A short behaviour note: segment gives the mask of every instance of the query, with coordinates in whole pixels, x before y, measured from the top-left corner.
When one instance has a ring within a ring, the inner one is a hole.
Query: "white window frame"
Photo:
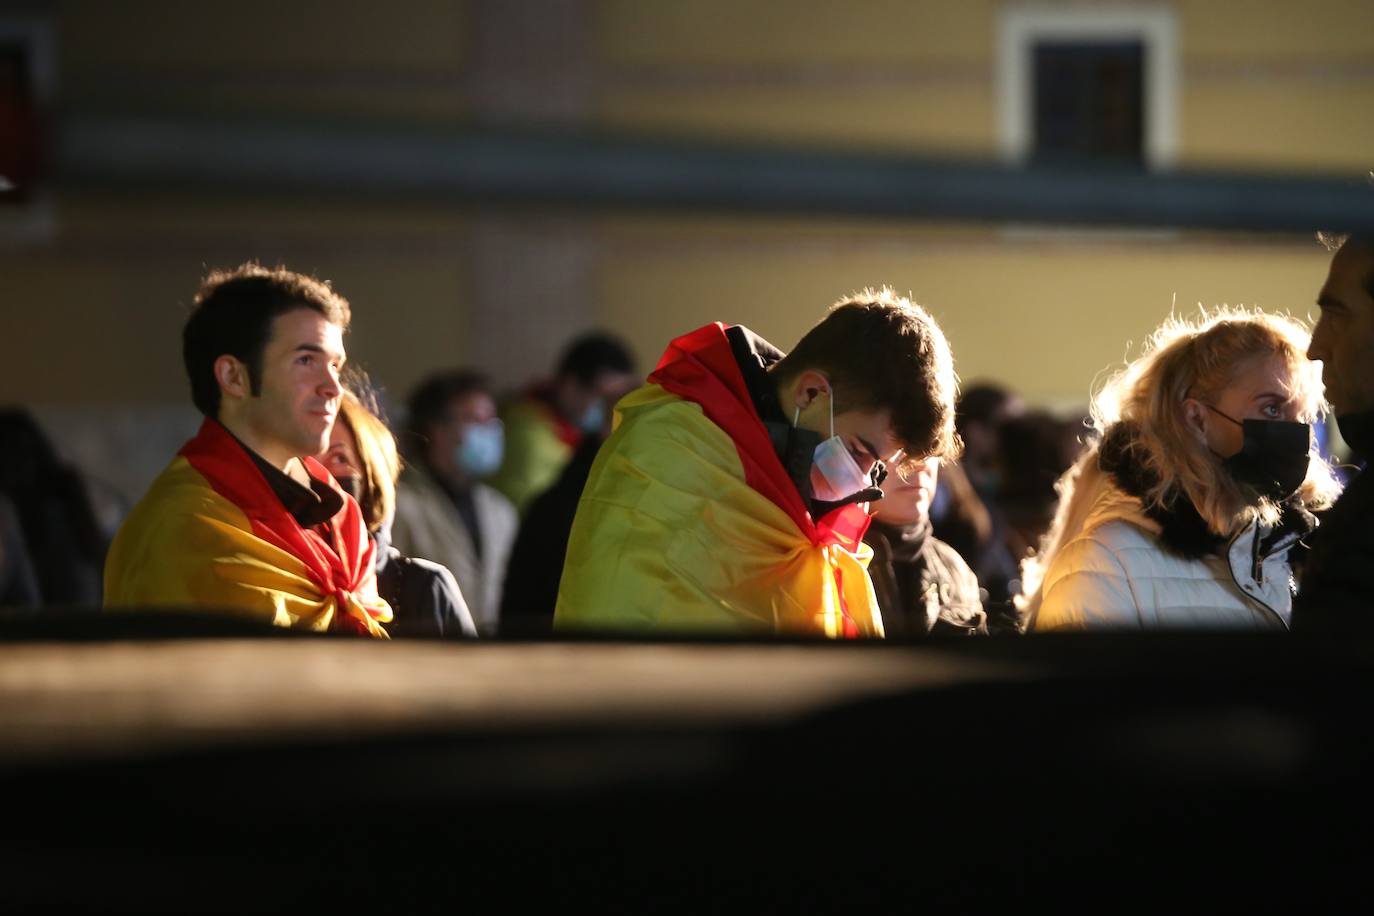
[[[30,52],[30,74],[35,100],[43,114],[50,116],[54,110],[57,93],[58,71],[56,32],[51,19],[34,16],[0,16],[0,44],[16,39],[27,45]],[[50,240],[56,233],[56,216],[53,201],[47,193],[40,190],[27,205],[20,207],[0,207],[0,243],[20,243]]]
[[[1172,9],[1151,5],[1110,6],[1070,4],[1066,5],[1015,5],[1002,10],[998,23],[998,66],[997,79],[999,130],[1003,159],[1019,165],[1031,158],[1034,142],[1034,81],[1032,49],[1040,41],[1140,41],[1145,49],[1143,70],[1144,116],[1143,156],[1149,169],[1168,169],[1177,159],[1179,61],[1176,17]]]

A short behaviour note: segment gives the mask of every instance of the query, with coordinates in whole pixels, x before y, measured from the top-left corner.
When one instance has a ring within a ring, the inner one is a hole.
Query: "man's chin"
[[[310,457],[319,460],[329,448],[329,436],[327,431],[323,436],[302,437],[296,444],[298,457]]]

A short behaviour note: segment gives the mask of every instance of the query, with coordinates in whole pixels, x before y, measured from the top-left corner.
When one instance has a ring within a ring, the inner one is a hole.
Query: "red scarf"
[[[746,484],[784,510],[814,546],[836,545],[851,553],[857,551],[872,518],[856,503],[840,507],[813,521],[805,501],[783,466],[751,397],[722,323],[715,322],[672,341],[648,381],[700,406],[706,416],[732,439],[743,467]],[[858,636],[857,626],[849,615],[838,567],[834,572],[843,616],[842,635],[848,639]]]
[[[783,509],[814,545],[833,544],[855,552],[871,519],[857,503],[835,509],[817,521],[813,520],[802,496],[782,464],[754,404],[725,332],[725,326],[717,321],[672,341],[648,381],[700,406],[707,417],[733,439],[749,486]]]
[[[366,534],[358,503],[338,487],[330,474],[312,457],[301,458],[307,473],[343,495],[343,507],[329,521],[327,538],[316,530],[302,527],[285,507],[243,446],[218,422],[207,417],[194,437],[179,452],[213,489],[246,514],[255,536],[297,557],[305,565],[307,574],[324,595],[358,592],[373,568],[375,547]],[[366,634],[366,625],[343,613],[335,616],[335,627]]]

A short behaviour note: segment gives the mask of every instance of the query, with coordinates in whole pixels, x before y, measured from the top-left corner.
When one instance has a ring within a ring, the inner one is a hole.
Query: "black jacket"
[[[375,565],[378,593],[392,607],[393,619],[386,627],[388,634],[394,637],[442,638],[449,639],[477,636],[476,628],[469,609],[451,572],[440,564],[417,558],[406,557],[389,544],[389,529],[385,526],[373,536],[376,549]]]
[[[525,513],[509,557],[502,595],[500,626],[502,635],[547,635],[551,632],[561,577],[571,531],[581,495],[602,442],[598,436],[587,436],[552,486],[533,500]]]
[[[863,539],[875,550],[869,570],[882,615],[887,638],[917,638],[933,635],[983,635],[988,632],[977,579],[964,561],[954,549],[930,535],[929,525],[904,528],[887,525],[874,521]]]
[[[1374,478],[1366,469],[1352,481],[1334,506],[1322,516],[1320,527],[1307,538],[1308,552],[1302,563],[1299,588],[1294,604],[1292,622],[1295,631],[1342,633],[1357,632],[1374,632]],[[1356,416],[1339,418],[1341,433],[1359,454],[1369,455],[1374,436],[1374,411]]]

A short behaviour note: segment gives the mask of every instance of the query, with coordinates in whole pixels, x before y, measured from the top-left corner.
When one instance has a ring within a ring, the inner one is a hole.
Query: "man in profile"
[[[596,439],[607,418],[606,401],[613,403],[638,384],[633,357],[624,342],[610,334],[593,331],[575,338],[561,355],[553,378],[535,385],[500,408],[507,446],[500,469],[488,483],[508,498],[522,516],[536,497],[553,485],[586,439]]]
[[[1351,447],[1356,460],[1364,464],[1374,453],[1374,236],[1356,235],[1342,239],[1317,300],[1320,311],[1307,356],[1321,362],[1325,393],[1334,410],[1341,435]],[[1374,632],[1374,528],[1369,523],[1374,514],[1374,481],[1367,470],[1357,474],[1333,508],[1324,514],[1320,527],[1306,540],[1311,551],[1302,568],[1301,583],[1293,608],[1294,630],[1337,632]]]
[[[571,533],[555,616],[555,628],[678,633],[729,632],[849,637],[883,635],[882,619],[865,566],[873,553],[861,540],[869,522],[865,504],[880,497],[886,465],[956,454],[954,370],[947,342],[929,313],[885,288],[842,300],[786,355],[741,326],[709,325],[673,341],[646,384],[616,406],[616,427],[594,461]]]
[[[281,626],[383,637],[392,611],[377,594],[371,545],[357,504],[312,457],[325,451],[342,395],[339,375],[345,360],[343,337],[350,320],[349,304],[322,281],[288,271],[247,264],[233,271],[211,273],[203,283],[183,333],[183,355],[194,402],[205,421],[126,519],[110,550],[106,564],[104,606],[220,610]]]

